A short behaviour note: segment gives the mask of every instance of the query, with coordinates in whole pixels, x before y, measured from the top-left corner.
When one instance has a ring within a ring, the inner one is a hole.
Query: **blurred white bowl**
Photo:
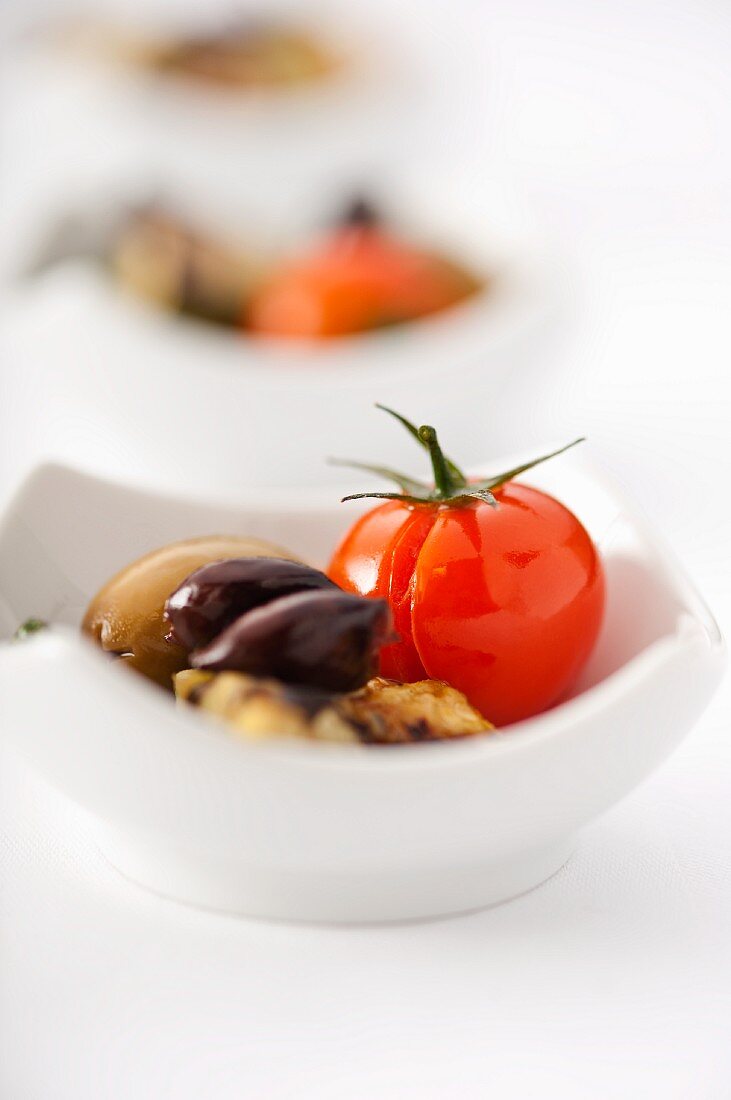
[[[302,485],[338,480],[325,464],[327,454],[384,460],[375,451],[373,402],[380,401],[423,419],[434,419],[446,437],[460,440],[460,458],[467,464],[485,456],[485,439],[493,413],[490,400],[503,373],[532,359],[538,323],[552,315],[563,276],[556,256],[547,254],[523,216],[499,187],[478,173],[458,175],[425,168],[381,182],[374,195],[384,194],[395,225],[492,278],[486,289],[455,308],[400,328],[313,344],[296,341],[267,341],[168,315],[121,292],[104,271],[90,262],[70,262],[19,288],[5,300],[5,331],[10,342],[4,434],[7,446],[6,477],[17,476],[42,459],[63,460],[90,470],[164,488],[222,491],[253,485]],[[242,197],[240,205],[263,238],[301,234],[291,210],[332,210],[332,188],[318,200],[307,187],[283,189],[281,183]],[[393,431],[390,461],[413,461],[413,442]]]
[[[679,742],[707,703],[722,675],[724,652],[719,630],[687,580],[612,490],[569,455],[531,473],[531,481],[557,494],[582,517],[603,551],[608,581],[607,617],[600,641],[570,701],[494,736],[459,742],[375,749],[295,742],[248,744],[191,710],[179,710],[159,690],[113,664],[77,634],[87,599],[110,574],[144,551],[173,539],[216,531],[257,535],[290,545],[321,564],[358,507],[336,505],[334,493],[249,493],[238,503],[205,502],[141,492],[60,468],[42,467],[22,489],[0,528],[0,620],[5,636],[31,614],[62,624],[27,644],[3,647],[0,664],[5,736],[46,778],[93,815],[102,849],[124,874],[165,895],[214,908],[276,918],[355,921],[426,917],[495,903],[536,885],[559,868],[571,851],[578,830],[647,777]]]
[[[140,164],[165,181],[205,164],[211,173],[243,181],[264,163],[272,170],[321,171],[325,168],[414,150],[429,124],[427,105],[437,90],[420,46],[420,27],[404,27],[404,20],[386,4],[364,7],[307,1],[300,3],[264,1],[238,7],[238,15],[308,29],[341,64],[321,79],[275,89],[227,88],[149,70],[55,43],[48,29],[15,44],[6,68],[12,96],[8,111],[16,156],[39,157],[32,133],[23,132],[30,118],[44,133],[42,174],[61,180],[76,172],[81,180],[96,168]],[[231,23],[231,7],[177,5],[162,12],[146,5],[105,12],[92,4],[91,17],[99,26],[124,27],[132,36],[150,34],[154,38],[184,38],[191,33],[214,31]]]

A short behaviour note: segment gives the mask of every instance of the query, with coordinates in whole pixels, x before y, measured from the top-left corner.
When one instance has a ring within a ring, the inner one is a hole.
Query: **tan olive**
[[[154,551],[128,565],[108,581],[89,603],[81,628],[106,651],[114,654],[144,675],[172,690],[172,675],[188,666],[186,650],[164,641],[169,625],[162,621],[165,601],[191,573],[207,563],[231,558],[268,556],[297,560],[289,551],[261,540],[234,536],[204,536],[170,544]]]

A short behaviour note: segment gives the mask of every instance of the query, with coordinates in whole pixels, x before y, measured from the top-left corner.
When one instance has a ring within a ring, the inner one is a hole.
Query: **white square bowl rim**
[[[136,699],[140,709],[148,709],[152,721],[157,714],[215,745],[234,745],[237,752],[258,754],[308,768],[368,770],[417,770],[487,761],[491,756],[530,751],[534,745],[555,739],[604,710],[647,678],[679,649],[700,644],[723,666],[727,649],[717,621],[682,567],[612,481],[591,460],[572,458],[572,464],[610,496],[662,568],[666,579],[681,597],[687,613],[679,618],[674,631],[659,638],[611,673],[576,696],[530,718],[517,722],[493,735],[413,745],[398,745],[361,752],[348,745],[312,743],[304,739],[286,738],[256,742],[231,737],[222,722],[178,706],[141,677],[121,676],[96,646],[71,627],[60,624],[10,653],[0,651],[0,659],[67,659],[83,665],[96,676],[106,677],[112,694]],[[30,471],[0,516],[0,554],[6,530],[22,517],[25,499],[39,483],[60,476],[153,500],[160,500],[191,507],[254,508],[262,512],[279,512],[285,499],[296,497],[296,510],[301,513],[321,511],[331,506],[338,493],[330,487],[281,490],[248,488],[239,494],[225,493],[200,495],[178,494],[131,485],[120,479],[95,475],[63,463],[44,462]]]

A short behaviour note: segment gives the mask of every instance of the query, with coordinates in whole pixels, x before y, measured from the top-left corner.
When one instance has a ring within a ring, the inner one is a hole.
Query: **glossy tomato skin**
[[[333,558],[328,571],[330,578],[343,589],[367,596],[387,599],[391,607],[394,625],[401,641],[383,648],[380,655],[380,675],[407,682],[426,678],[426,673],[411,636],[412,598],[416,575],[416,563],[422,546],[437,517],[437,511],[433,506],[411,505],[393,500],[367,513],[356,522],[340,545]]]
[[[588,533],[571,511],[546,493],[512,481],[496,491],[497,509],[477,500],[461,505],[409,505],[398,500],[379,507],[359,519],[335,552],[329,576],[344,589],[389,599],[401,642],[382,651],[381,674],[407,680],[428,676],[446,681],[464,692],[472,704],[497,725],[505,725],[536,714],[557,702],[567,693],[593,648],[603,617],[605,586],[601,559]]]

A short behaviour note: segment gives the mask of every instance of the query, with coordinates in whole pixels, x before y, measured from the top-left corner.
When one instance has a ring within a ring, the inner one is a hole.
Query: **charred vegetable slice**
[[[235,672],[212,673],[189,669],[175,676],[175,692],[179,698],[221,718],[235,731],[250,740],[269,739],[291,736],[331,742],[391,745],[469,737],[490,732],[495,728],[469,705],[462,693],[437,680],[404,685],[376,677],[358,691],[341,697],[309,688],[294,687],[269,679],[261,679]]]

